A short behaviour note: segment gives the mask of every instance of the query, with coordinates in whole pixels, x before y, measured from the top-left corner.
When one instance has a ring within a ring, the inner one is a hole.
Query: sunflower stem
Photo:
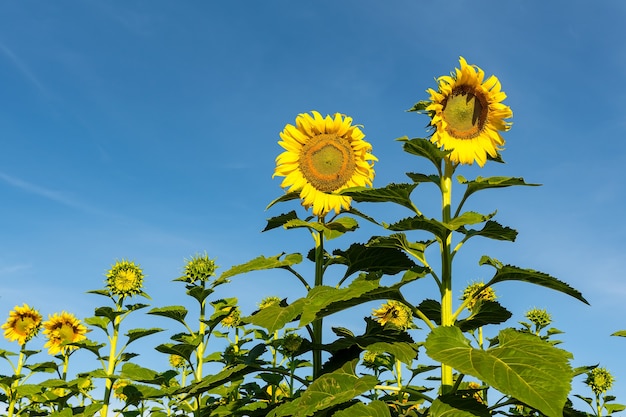
[[[117,344],[119,336],[119,329],[123,315],[121,314],[115,316],[113,323],[113,330],[112,335],[110,338],[110,347],[108,359],[108,363],[106,372],[105,389],[103,403],[100,413],[101,417],[106,417],[108,414],[108,408],[112,391],[113,384],[113,380],[112,376],[114,375],[117,361]],[[122,311],[122,307],[124,298],[120,296],[116,304],[116,311],[118,312]]]
[[[440,244],[441,248],[441,261],[442,271],[440,293],[441,291],[441,326],[452,326],[454,323],[454,319],[452,301],[452,254],[451,250],[452,238],[452,232],[448,230]],[[448,157],[444,158],[445,164],[444,174],[441,179],[442,201],[442,221],[447,224],[451,219],[452,182],[451,178],[454,171],[454,166]],[[442,363],[441,366],[441,375],[442,395],[451,391],[453,386],[453,368]]]
[[[13,417],[15,407],[17,403],[18,398],[16,389],[19,385],[19,379],[17,379],[11,384],[10,395],[10,400],[7,417]],[[26,342],[21,347],[17,365],[15,369],[15,376],[18,377],[21,373],[25,360],[25,353]]]
[[[313,365],[313,380],[315,380],[321,375],[322,361],[322,353],[321,349],[322,339],[322,318],[316,318],[312,323],[312,343]],[[324,237],[323,233],[316,232],[315,241],[315,277],[314,288],[323,285],[324,259]],[[324,218],[321,217],[317,220],[321,223],[324,223]]]

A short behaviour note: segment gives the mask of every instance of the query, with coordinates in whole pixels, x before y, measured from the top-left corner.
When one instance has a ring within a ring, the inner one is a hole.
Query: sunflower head
[[[525,317],[535,325],[539,329],[544,328],[551,324],[552,320],[551,315],[544,309],[533,308],[525,313]]]
[[[186,366],[186,362],[184,358],[182,356],[175,354],[171,354],[169,357],[169,361],[170,365],[174,368],[183,368]]]
[[[587,378],[585,382],[592,390],[597,396],[604,393],[611,389],[614,381],[614,378],[609,371],[605,368],[596,367],[587,374]]]
[[[286,150],[276,158],[276,166],[273,176],[285,177],[280,187],[299,193],[303,206],[307,208],[312,207],[313,214],[320,217],[334,210],[337,213],[350,207],[351,201],[350,197],[338,195],[335,193],[348,187],[371,186],[374,177],[373,162],[377,160],[371,153],[371,145],[363,140],[364,135],[359,127],[352,125],[352,118],[336,113],[332,118],[329,114],[325,118],[315,111],[311,115],[307,113],[296,116],[296,125],[287,124],[285,128],[280,134],[282,140],[277,143]]]
[[[215,274],[216,266],[213,260],[210,259],[206,253],[202,255],[196,255],[186,262],[184,269],[184,275],[179,279],[189,283],[194,283],[198,281],[202,282],[206,282]]]
[[[471,165],[476,161],[481,168],[489,156],[495,158],[505,142],[499,132],[510,130],[511,122],[505,120],[512,117],[512,110],[501,102],[507,97],[502,91],[499,80],[493,75],[484,81],[484,71],[476,66],[468,65],[464,58],[460,56],[460,68],[449,76],[438,77],[438,91],[431,89],[426,90],[430,95],[430,103],[426,108],[431,117],[431,124],[435,129],[431,139],[437,146],[450,151],[449,157],[452,162]]]
[[[60,352],[65,353],[77,348],[76,346],[64,345],[68,343],[78,342],[86,339],[87,328],[73,315],[64,311],[60,314],[56,313],[48,318],[50,319],[43,323],[44,330],[42,331],[48,340],[43,348],[48,348],[49,355],[54,355]]]
[[[269,307],[273,306],[277,306],[280,305],[281,300],[279,297],[275,296],[269,296],[265,298],[259,303],[259,309],[262,310]]]
[[[464,289],[463,294],[461,298],[461,301],[470,300],[467,305],[467,309],[471,311],[475,308],[478,301],[493,301],[497,298],[494,290],[490,287],[484,288],[484,283],[480,282],[476,282],[469,285]]]
[[[223,327],[232,328],[237,327],[240,322],[240,311],[239,307],[235,306],[236,307],[226,307],[222,308],[222,311],[229,312],[228,315],[221,320],[220,323]]]
[[[281,349],[285,354],[290,356],[296,354],[300,348],[303,342],[303,338],[297,334],[293,333],[286,334],[281,343]]]
[[[116,398],[122,401],[126,401],[128,399],[127,395],[123,393],[124,388],[131,385],[131,381],[124,379],[118,379],[113,383],[112,387],[114,395]]]
[[[26,304],[22,306],[17,306],[11,311],[7,320],[1,327],[5,330],[4,337],[10,341],[17,341],[22,346],[38,333],[41,327],[42,317],[40,313]]]
[[[397,328],[404,330],[415,327],[412,320],[412,312],[410,308],[401,302],[393,300],[389,300],[378,309],[373,310],[372,314],[380,324],[384,326],[388,323]]]
[[[117,261],[107,273],[106,275],[107,279],[106,281],[109,292],[120,297],[131,296],[143,293],[142,288],[144,276],[141,268],[132,261],[123,260],[121,261]]]

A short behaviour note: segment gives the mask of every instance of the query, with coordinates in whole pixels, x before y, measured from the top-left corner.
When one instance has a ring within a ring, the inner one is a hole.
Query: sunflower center
[[[137,286],[137,276],[135,272],[128,270],[120,271],[117,276],[115,281],[115,285],[117,289],[125,291],[133,289]]]
[[[15,331],[22,335],[29,335],[36,326],[35,320],[29,316],[23,316],[25,317],[20,317],[17,321],[15,325]]]
[[[447,125],[446,129],[449,134],[458,139],[471,139],[479,135],[482,131],[487,120],[488,110],[488,103],[485,96],[479,92],[474,88],[467,86],[460,86],[453,89],[452,93],[447,98],[443,104],[443,117]]]
[[[311,183],[315,189],[324,192],[331,192],[337,190],[347,183],[354,173],[356,166],[354,152],[348,139],[340,137],[335,134],[320,134],[311,138],[302,148],[300,155],[300,165],[303,175],[309,183]]]
[[[65,323],[57,330],[57,334],[60,340],[65,342],[69,342],[73,341],[75,334],[75,330],[73,326],[66,323]]]

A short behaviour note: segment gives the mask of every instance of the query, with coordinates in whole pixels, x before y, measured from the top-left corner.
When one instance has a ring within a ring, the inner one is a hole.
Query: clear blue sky
[[[304,232],[276,230],[261,234],[266,218],[297,208],[295,204],[264,210],[268,202],[281,194],[280,179],[271,179],[280,131],[301,112],[346,113],[360,124],[377,157],[375,186],[407,181],[404,172],[430,169],[428,165],[403,153],[395,138],[425,136],[426,117],[404,111],[427,96],[425,89],[436,86],[434,77],[448,74],[458,63],[459,55],[499,77],[514,115],[503,156],[506,164],[458,170],[465,177],[497,175],[520,176],[543,187],[486,191],[471,202],[470,209],[489,213],[498,208],[497,220],[520,231],[517,243],[471,241],[456,265],[458,294],[472,280],[490,278],[492,270],[476,267],[479,256],[486,253],[504,262],[549,273],[580,290],[591,303],[590,307],[562,294],[529,285],[505,283],[496,287],[501,303],[515,313],[509,324],[514,326],[530,307],[548,308],[577,366],[601,363],[618,377],[613,394],[624,402],[626,395],[626,339],[608,336],[626,327],[625,209],[626,122],[623,114],[626,97],[626,3],[615,1],[446,1],[269,1],[265,2],[79,1],[36,2],[27,0],[0,4],[0,201],[0,315],[25,301],[46,315],[65,309],[85,318],[105,299],[84,292],[103,287],[104,273],[116,259],[128,258],[142,265],[153,306],[185,303],[180,284],[170,282],[181,273],[184,259],[204,250],[224,269],[257,256],[308,250],[310,242]],[[264,295],[298,297],[304,294],[279,271],[238,277],[219,295],[240,297],[245,313],[250,313]],[[359,209],[393,220],[408,214],[394,207],[360,205]],[[435,216],[436,196],[425,186],[414,194],[426,213]],[[365,228],[362,233],[342,238],[339,247],[384,230]],[[416,302],[431,287],[414,287]],[[363,326],[360,313],[345,326]],[[16,348],[2,341],[1,348]]]

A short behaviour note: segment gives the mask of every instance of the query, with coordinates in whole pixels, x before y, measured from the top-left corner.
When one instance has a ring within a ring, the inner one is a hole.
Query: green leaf
[[[255,369],[242,364],[237,365],[225,368],[216,374],[205,376],[200,382],[193,384],[186,390],[189,395],[197,395],[223,385],[234,381],[255,370]]]
[[[332,417],[391,417],[391,412],[390,414],[389,408],[385,402],[377,400],[370,402],[366,404],[359,402],[343,410],[335,412]]]
[[[358,360],[354,361],[347,363],[340,369],[334,372],[320,376],[318,379],[311,383],[307,389],[299,397],[288,403],[284,404],[273,410],[268,415],[268,417],[279,417],[286,416],[301,417],[312,416],[317,412],[338,405],[343,404],[364,393],[374,388],[379,383],[376,377],[369,375],[360,378],[356,375],[355,370]]]
[[[286,255],[284,253],[271,257],[267,258],[264,256],[260,256],[246,263],[235,266],[224,272],[220,278],[225,278],[253,271],[264,270],[278,268],[282,268],[300,263],[302,260],[302,254],[296,253]],[[280,259],[285,255],[283,259]]]
[[[110,322],[110,320],[104,317],[99,317],[93,316],[95,317],[91,317],[84,319],[84,321],[87,325],[97,327],[101,329],[108,335],[108,325]]]
[[[509,281],[523,281],[555,290],[564,293],[585,303],[589,304],[580,292],[571,287],[567,284],[547,274],[530,269],[524,269],[508,265],[504,265],[498,261],[484,255],[479,262],[480,265],[490,265],[497,269],[497,271],[493,278],[485,285],[492,286],[498,282]]]
[[[496,214],[495,212],[487,215],[482,214],[474,212],[466,212],[450,220],[451,221],[443,224],[451,231],[455,231],[461,227],[474,224],[481,223],[491,219]]]
[[[57,371],[58,367],[56,363],[51,361],[47,361],[47,362],[38,363],[30,365],[24,365],[24,367],[32,371],[33,372],[46,372],[51,373]]]
[[[112,307],[104,306],[106,307],[102,307],[96,308],[94,312],[95,316],[100,317],[105,317],[112,322],[114,321],[116,317],[124,314],[124,311],[116,311],[111,308]]]
[[[338,237],[349,231],[355,231],[358,227],[358,222],[354,218],[350,217],[341,217],[331,222],[325,224],[325,228],[323,232],[326,240],[330,240]]]
[[[99,351],[103,346],[104,348],[105,344],[99,343],[87,339],[77,342],[73,342],[68,344],[74,346],[75,346],[81,349],[85,349],[92,352],[93,353],[100,359],[100,355]]]
[[[491,415],[486,405],[480,403],[470,396],[465,398],[453,395],[445,395],[437,398],[431,405],[429,411],[429,417],[487,417]]]
[[[487,301],[479,300],[476,304],[471,314],[468,318],[459,321],[455,324],[464,332],[472,330],[491,324],[499,324],[508,320],[512,315],[508,310],[495,301]]]
[[[477,236],[481,236],[492,239],[497,240],[509,241],[514,242],[517,236],[518,232],[511,228],[505,227],[494,221],[490,220],[485,223],[484,227],[480,230],[466,229],[463,227],[459,228],[458,232],[463,233],[469,237]]]
[[[438,327],[431,331],[425,342],[426,352],[430,358],[452,367],[463,374],[472,375],[501,392],[514,397],[550,417],[562,417],[565,403],[571,387],[572,370],[568,362],[572,355],[568,352],[557,348],[533,335],[516,331],[512,329],[504,329],[498,334],[499,344],[495,349],[484,350],[472,348],[460,329],[456,327]]]
[[[264,308],[252,315],[243,319],[245,321],[254,325],[262,327],[268,330],[270,334],[284,327],[288,323],[296,319],[302,312],[304,301],[302,298],[285,307],[274,305]]]
[[[626,337],[626,330],[621,330],[619,331],[615,332],[610,336],[615,336]]]
[[[408,208],[413,211],[415,208],[410,197],[411,192],[417,187],[417,183],[410,184],[404,183],[398,184],[392,183],[382,188],[350,187],[339,192],[340,195],[350,196],[356,202],[390,202],[398,204]]]
[[[441,323],[441,306],[439,302],[435,300],[431,299],[424,299],[417,307],[427,318],[435,323],[435,324],[440,325]]]
[[[433,183],[439,187],[440,189],[441,187],[441,177],[437,175],[427,175],[419,173],[411,173],[409,172],[405,174],[415,182],[418,183],[424,183],[428,182]]]
[[[128,338],[126,345],[128,345],[134,341],[140,338],[154,334],[163,331],[163,329],[157,328],[151,328],[149,329],[134,329],[130,330],[125,334]]]
[[[299,192],[288,192],[281,196],[270,202],[266,208],[266,210],[273,206],[274,205],[280,202],[290,201],[295,199],[299,199],[300,197]]]
[[[608,415],[612,415],[614,413],[622,411],[626,409],[626,405],[615,403],[605,403],[604,406],[608,413]]]
[[[424,113],[426,112],[426,108],[433,103],[430,101],[423,100],[418,102],[410,109],[406,111],[410,112]]]
[[[185,326],[185,318],[188,312],[186,308],[182,306],[165,306],[167,307],[154,308],[149,311],[148,314],[160,316],[167,317],[174,320],[179,322]]]
[[[427,247],[434,243],[434,240],[423,242],[409,242],[404,233],[396,233],[388,236],[382,236],[374,237],[365,245],[369,247],[376,247],[395,248],[403,250],[418,259],[423,265],[426,264],[425,254],[424,253]]]
[[[196,299],[198,303],[202,304],[206,298],[215,291],[211,288],[206,288],[196,285],[192,285],[194,286],[189,286],[186,293],[190,296]]]
[[[539,186],[542,184],[533,184],[525,183],[524,178],[506,177],[497,176],[484,178],[479,176],[474,180],[468,180],[459,175],[457,179],[459,183],[468,185],[462,200],[463,202],[472,194],[483,189],[494,188],[500,188],[514,186]]]
[[[284,226],[284,224],[291,220],[298,219],[298,217],[295,211],[289,211],[291,212],[281,214],[281,215],[273,217],[267,220],[267,226],[261,231],[263,232]]]
[[[444,239],[449,232],[448,227],[444,224],[435,219],[429,219],[421,215],[415,216],[403,219],[395,223],[388,225],[383,225],[388,229],[392,231],[403,231],[422,230],[430,232],[439,239]]]
[[[332,254],[336,256],[335,261],[348,266],[344,275],[344,279],[358,271],[369,272],[379,271],[387,275],[393,275],[417,266],[413,261],[408,258],[404,252],[395,248],[386,246],[369,246],[354,243],[345,251],[337,249]]]
[[[176,344],[169,343],[165,344],[162,344],[155,347],[156,351],[170,355],[174,354],[180,356],[184,358],[190,363],[191,357],[198,345],[194,344],[182,343]]]
[[[408,153],[426,158],[432,162],[438,170],[440,170],[442,161],[445,156],[452,151],[444,151],[440,149],[428,139],[420,138],[416,138],[409,140],[402,138],[398,140],[404,141],[403,150]]]
[[[390,353],[398,360],[406,364],[411,367],[414,359],[416,359],[417,355],[416,345],[414,343],[402,342],[394,342],[390,343],[386,342],[378,342],[367,345],[367,350],[372,352],[381,353]]]

